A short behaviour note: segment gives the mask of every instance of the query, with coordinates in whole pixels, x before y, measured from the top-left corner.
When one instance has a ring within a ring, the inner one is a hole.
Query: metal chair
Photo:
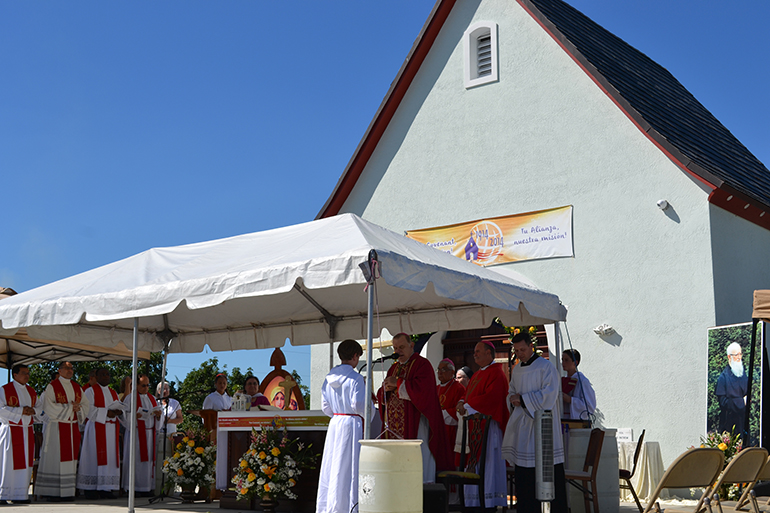
[[[644,429],[638,439],[633,459],[633,463],[631,471],[624,469],[619,469],[619,477],[620,481],[619,486],[620,489],[625,489],[630,491],[638,507],[640,513],[642,513],[644,509],[641,504],[634,488],[631,482],[631,478],[634,476],[644,439],[645,433]]]
[[[770,481],[770,456],[768,459],[764,467],[755,480],[746,487],[743,492],[735,507],[736,510],[745,511],[744,506],[750,502],[755,513],[760,513],[756,499],[756,495],[754,492],[754,488],[759,481]],[[766,505],[770,505],[770,499],[768,499]]]
[[[758,447],[751,447],[743,449],[736,454],[724,470],[718,480],[706,491],[706,498],[716,502],[720,512],[722,513],[721,499],[718,492],[722,485],[726,485],[744,483],[754,483],[762,471],[768,459],[768,453],[766,449]],[[757,506],[754,513],[760,513]],[[756,506],[756,501],[752,501],[752,506]]]
[[[438,479],[443,482],[448,490],[452,484],[458,485],[460,501],[460,511],[464,512],[471,508],[465,508],[464,485],[474,485],[478,486],[481,507],[486,507],[484,472],[486,460],[487,444],[488,435],[492,417],[478,413],[463,418],[463,429],[461,445],[460,471],[443,471],[438,474]],[[475,438],[469,435],[482,421],[484,426],[481,438]],[[466,447],[471,450],[468,456]],[[465,461],[467,456],[470,461]]]
[[[597,482],[596,479],[601,451],[604,439],[604,431],[598,428],[591,430],[584,466],[582,471],[564,469],[566,481],[582,492],[584,497],[586,513],[590,513],[591,509],[591,503],[593,503],[593,513],[599,513],[598,494]],[[588,486],[590,483],[590,490]]]
[[[710,489],[718,477],[724,464],[724,454],[720,449],[699,447],[690,449],[679,456],[667,469],[650,498],[648,503],[643,513],[649,513],[653,508],[657,513],[661,513],[661,509],[657,500],[662,490],[666,488],[703,488]],[[704,503],[710,513],[711,513],[711,505],[706,493],[704,493],[692,513],[698,513],[704,510]]]

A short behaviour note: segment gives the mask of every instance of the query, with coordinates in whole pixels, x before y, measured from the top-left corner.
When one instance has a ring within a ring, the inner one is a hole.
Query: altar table
[[[226,490],[220,502],[220,508],[239,509],[250,509],[249,505],[235,499],[237,494],[232,490],[233,486],[230,481],[234,474],[233,468],[238,466],[239,459],[248,449],[252,429],[260,430],[264,426],[270,425],[275,420],[287,428],[290,437],[300,439],[307,445],[312,444],[312,448],[319,456],[317,469],[304,470],[298,481],[295,492],[299,496],[299,500],[291,503],[291,511],[313,511],[316,498],[321,455],[330,418],[319,410],[283,411],[219,411],[217,418],[217,452],[216,489]]]

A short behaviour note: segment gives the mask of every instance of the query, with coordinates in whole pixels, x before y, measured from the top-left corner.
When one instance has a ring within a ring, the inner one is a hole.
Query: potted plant
[[[182,500],[190,503],[195,498],[196,488],[199,489],[199,493],[205,496],[215,481],[216,446],[208,440],[208,433],[201,430],[189,430],[176,446],[174,454],[165,460],[163,466],[163,471],[166,475],[166,491],[172,490],[176,485],[182,489]]]
[[[296,499],[297,495],[293,491],[303,470],[312,467],[317,456],[310,451],[312,444],[306,447],[298,439],[290,439],[286,428],[279,428],[274,420],[271,424],[264,427],[259,431],[252,429],[250,447],[239,460],[239,466],[233,469],[235,474],[231,481],[235,486],[238,500],[250,500],[255,497],[260,499],[260,505],[264,511],[274,511],[278,503],[277,499]]]

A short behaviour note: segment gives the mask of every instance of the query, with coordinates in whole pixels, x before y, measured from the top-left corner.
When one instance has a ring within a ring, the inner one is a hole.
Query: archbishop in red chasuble
[[[402,333],[395,336],[393,340],[394,353],[399,355],[398,359],[390,368],[377,396],[380,405],[379,409],[383,425],[383,434],[381,438],[402,439],[423,439],[423,482],[435,482],[435,472],[453,468],[450,446],[447,442],[442,412],[437,393],[433,369],[429,361],[414,352],[414,344],[408,335]]]

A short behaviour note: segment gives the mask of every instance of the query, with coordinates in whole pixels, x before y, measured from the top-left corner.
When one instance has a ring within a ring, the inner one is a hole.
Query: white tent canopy
[[[508,325],[546,324],[566,319],[566,311],[556,295],[546,293],[521,280],[480,267],[424,245],[349,214],[293,226],[178,247],[152,249],[126,259],[7,298],[0,302],[0,335],[10,335],[24,327],[32,337],[114,347],[121,342],[130,348],[135,317],[139,319],[138,350],[163,351],[163,336],[155,336],[167,327],[173,334],[172,352],[201,352],[207,343],[213,351],[281,347],[288,337],[293,345],[325,343],[346,338],[363,339],[367,334],[366,280],[359,266],[375,249],[381,270],[376,299],[380,326],[394,333],[404,331],[413,333],[487,327],[496,316]]]
[[[545,324],[565,320],[566,313],[557,296],[543,292],[521,280],[502,275],[421,244],[349,214],[303,224],[197,244],[152,250],[0,301],[0,336],[11,336],[24,327],[32,337],[111,347],[131,341],[135,363],[138,349],[153,351],[201,352],[206,344],[213,350],[253,349],[283,346],[287,338],[295,345],[331,342],[347,338],[368,339],[367,361],[371,363],[372,311],[380,318],[377,325],[390,331],[418,333],[488,327],[496,316],[509,325]],[[134,487],[136,410],[132,410],[129,479],[129,513],[134,512]],[[358,265],[375,260],[380,277],[366,295],[363,290],[367,280]],[[368,437],[369,425],[367,413],[364,433]],[[136,387],[130,400],[135,403]]]

